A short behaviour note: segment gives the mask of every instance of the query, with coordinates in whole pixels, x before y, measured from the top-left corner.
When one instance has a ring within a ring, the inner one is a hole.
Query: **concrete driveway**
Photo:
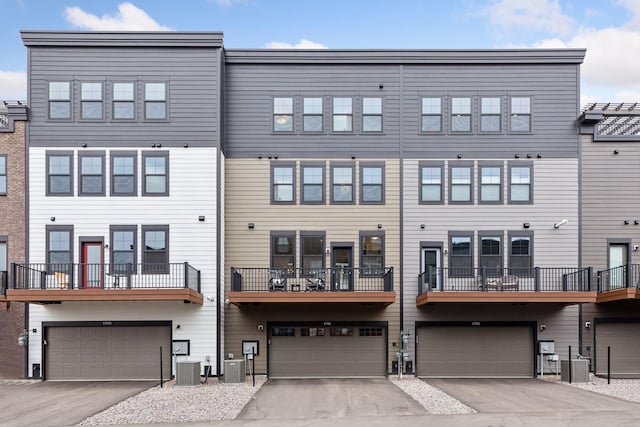
[[[158,382],[46,382],[31,384],[0,384],[0,426],[65,426],[76,425],[84,419],[101,411],[129,397],[158,384]]]
[[[238,416],[236,420],[267,420],[286,419],[291,420],[312,419],[316,420],[330,418],[346,417],[422,415],[427,414],[426,410],[418,403],[395,386],[386,379],[302,379],[298,380],[270,380],[261,388]]]
[[[626,401],[564,385],[533,379],[427,379],[427,383],[447,393],[481,413],[492,413],[579,412],[619,411],[630,411],[640,415],[640,404]]]

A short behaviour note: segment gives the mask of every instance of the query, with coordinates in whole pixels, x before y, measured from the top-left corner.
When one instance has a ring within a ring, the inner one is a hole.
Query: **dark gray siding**
[[[85,142],[90,146],[135,146],[158,143],[168,146],[181,146],[186,143],[192,146],[212,146],[216,145],[219,108],[219,58],[217,48],[169,47],[51,47],[29,46],[30,63],[29,97],[31,109],[30,124],[30,145],[35,146],[78,146]],[[136,82],[136,121],[111,121],[111,81],[127,81]],[[144,81],[168,81],[167,102],[168,120],[160,122],[145,122],[143,118],[144,99],[143,86]],[[103,81],[105,121],[80,121],[80,85],[81,81]],[[72,95],[72,121],[48,120],[48,81],[71,81],[73,86]]]

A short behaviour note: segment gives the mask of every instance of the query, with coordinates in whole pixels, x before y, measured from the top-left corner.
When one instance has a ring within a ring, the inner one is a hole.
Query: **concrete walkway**
[[[69,426],[76,425],[84,419],[150,387],[155,386],[159,382],[133,382],[122,381],[118,382],[46,382],[31,384],[0,384],[0,423],[3,427],[16,426]]]

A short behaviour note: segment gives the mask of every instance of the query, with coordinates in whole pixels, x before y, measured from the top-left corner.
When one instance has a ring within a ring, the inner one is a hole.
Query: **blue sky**
[[[339,0],[98,0],[0,0],[0,34],[2,42],[2,54],[0,62],[0,99],[26,99],[26,52],[19,34],[19,30],[204,30],[223,31],[225,48],[331,48],[474,49],[523,47],[546,48],[576,47],[587,48],[587,56],[581,70],[582,82],[582,102],[640,101],[640,0]]]

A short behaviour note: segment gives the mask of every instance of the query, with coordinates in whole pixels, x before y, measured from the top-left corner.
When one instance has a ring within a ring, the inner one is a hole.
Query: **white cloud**
[[[156,31],[167,31],[172,29],[160,25],[143,10],[130,3],[126,2],[118,5],[118,12],[114,15],[105,14],[101,17],[88,13],[77,7],[69,7],[65,9],[65,19],[76,27],[82,28],[90,30],[105,31],[130,30],[135,31],[155,30]]]
[[[538,30],[546,31],[553,34],[567,34],[571,32],[575,25],[574,19],[564,14],[560,5],[559,0],[493,0],[490,5],[483,9],[483,13],[488,17],[492,25],[499,27],[500,29],[509,31]]]
[[[210,2],[215,3],[216,3],[222,6],[229,7],[234,6],[232,5],[242,3],[245,1],[243,0],[209,0]]]
[[[17,72],[0,70],[0,100],[27,100],[27,76],[25,72]]]
[[[329,49],[326,45],[308,40],[303,38],[297,44],[293,45],[289,43],[283,42],[270,42],[266,44],[266,48],[273,49]]]

